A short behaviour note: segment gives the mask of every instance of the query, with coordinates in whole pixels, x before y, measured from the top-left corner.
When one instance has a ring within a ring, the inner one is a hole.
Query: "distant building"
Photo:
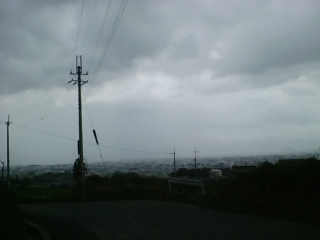
[[[214,178],[218,178],[222,177],[222,170],[218,169],[211,169],[209,173],[210,177]]]

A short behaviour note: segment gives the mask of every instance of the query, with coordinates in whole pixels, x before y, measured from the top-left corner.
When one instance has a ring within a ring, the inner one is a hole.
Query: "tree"
[[[81,159],[77,158],[74,163],[73,170],[72,169],[74,180],[76,181],[80,180],[80,175],[81,177],[80,170],[80,160]],[[85,165],[84,166],[84,170],[83,168],[84,174],[84,176],[87,172],[87,169]]]

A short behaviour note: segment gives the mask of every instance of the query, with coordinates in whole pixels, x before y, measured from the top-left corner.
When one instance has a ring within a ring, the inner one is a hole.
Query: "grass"
[[[42,187],[25,187],[23,188],[14,188],[13,191],[16,197],[19,202],[38,202],[59,201],[70,201],[72,198],[73,189],[69,188],[65,188],[61,189],[62,188]]]

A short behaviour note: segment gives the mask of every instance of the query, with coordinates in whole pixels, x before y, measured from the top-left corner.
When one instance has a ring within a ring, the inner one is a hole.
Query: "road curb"
[[[42,227],[28,220],[24,219],[24,223],[26,224],[28,228],[30,228],[35,231],[39,234],[42,240],[52,240],[51,235]]]

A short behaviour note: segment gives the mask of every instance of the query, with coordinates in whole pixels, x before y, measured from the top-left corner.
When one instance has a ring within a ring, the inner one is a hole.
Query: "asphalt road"
[[[53,240],[57,239],[62,240],[66,239],[70,240],[74,239],[81,240],[119,239],[123,240],[130,239],[137,239],[141,240],[146,239],[185,240],[192,239],[245,240],[261,240],[268,239],[277,240],[320,239],[320,228],[315,227],[302,224],[270,219],[247,215],[216,211],[179,203],[151,201],[144,201],[139,201],[86,202],[64,203],[26,204],[21,204],[20,208],[25,216],[30,220],[40,225],[48,231],[51,235]]]

